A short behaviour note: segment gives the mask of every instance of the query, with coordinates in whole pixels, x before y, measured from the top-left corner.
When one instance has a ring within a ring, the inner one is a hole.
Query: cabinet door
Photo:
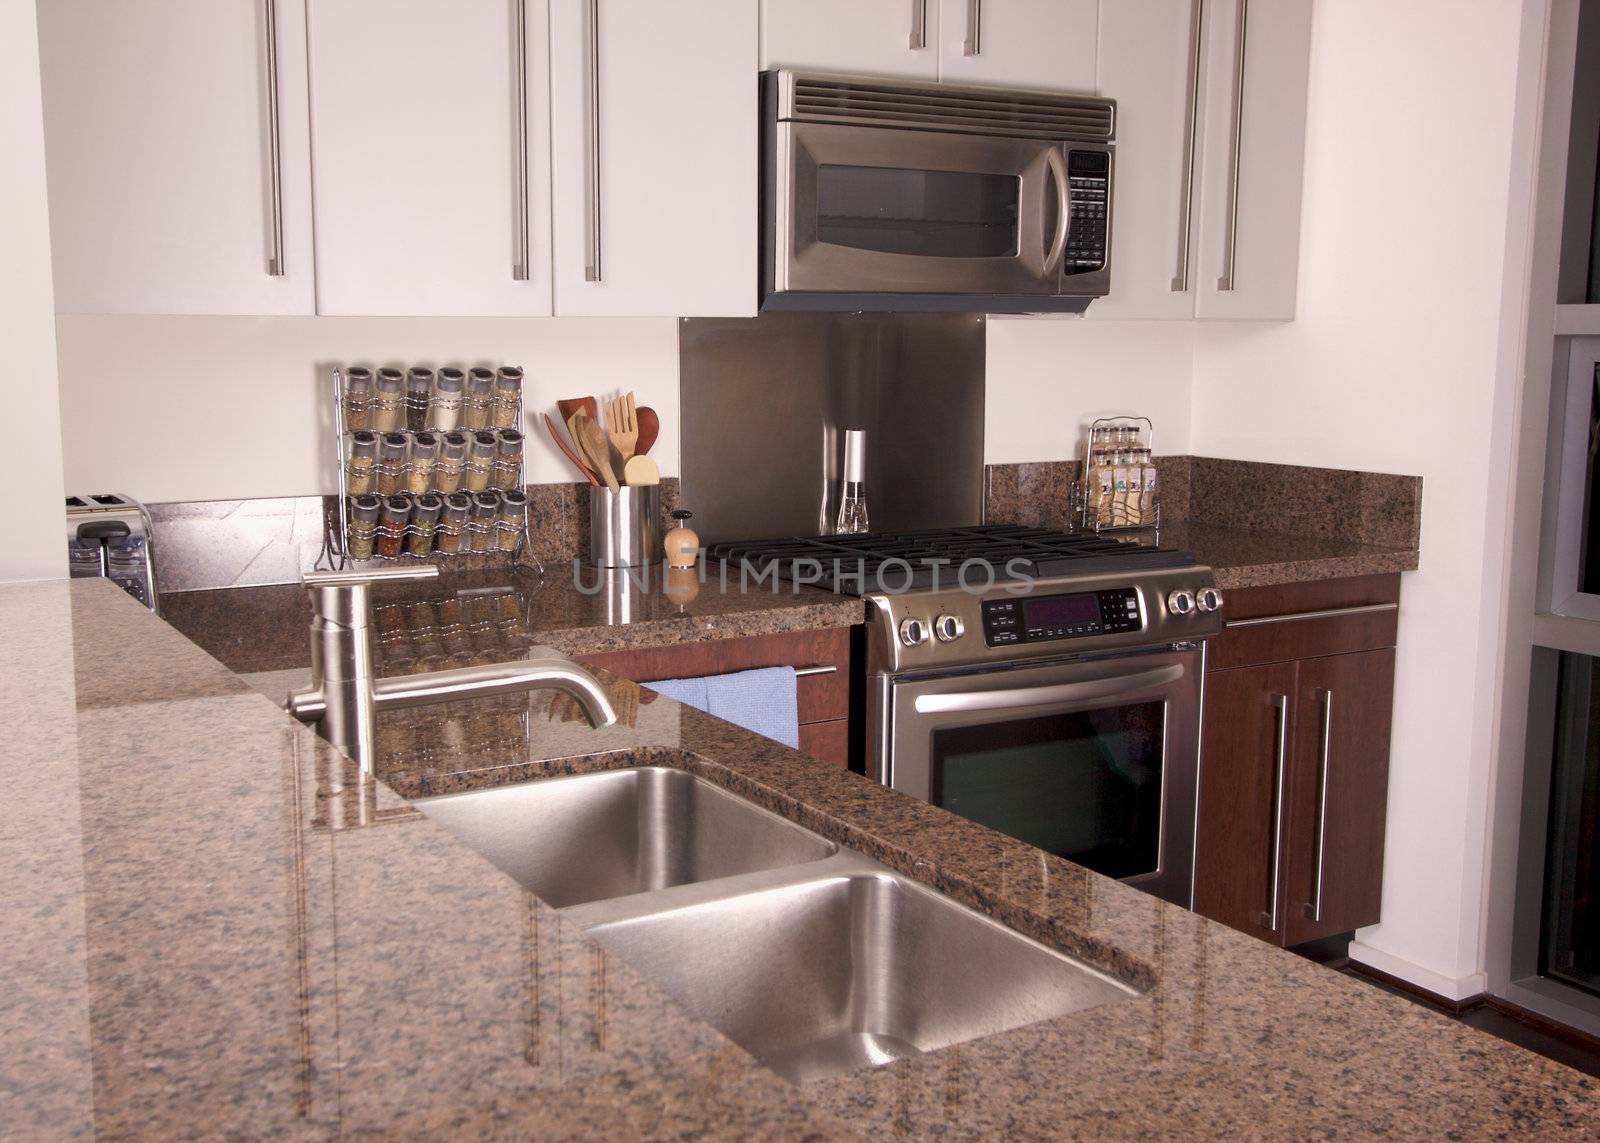
[[[1393,648],[1300,661],[1296,693],[1285,909],[1288,943],[1295,944],[1377,923],[1380,912],[1395,652]]]
[[[912,78],[930,81],[937,79],[939,30],[937,0],[761,0],[761,68],[790,68],[875,76]]]
[[[312,0],[309,25],[316,190],[318,312],[329,314],[404,315],[549,315],[551,299],[548,199],[547,0],[416,0],[396,7],[391,0]]]
[[[1296,664],[1287,663],[1210,672],[1207,676],[1197,822],[1194,908],[1203,915],[1274,943],[1283,943],[1283,820],[1288,812],[1287,770],[1296,691]]]
[[[46,0],[38,10],[56,305],[63,312],[229,314],[310,314],[313,304],[304,0],[146,0]]]
[[[618,0],[553,0],[551,14],[555,308],[558,315],[753,316],[757,305],[758,6],[748,0],[699,0],[695,3],[625,3]]]
[[[1203,109],[1199,262],[1196,312],[1200,318],[1290,320],[1295,316],[1305,147],[1312,0],[1215,0],[1207,5],[1206,54],[1203,80],[1207,93]]]
[[[1201,102],[1200,63],[1203,27],[1201,0],[1116,0],[1101,7],[1099,47],[1099,91],[1117,101],[1117,144],[1111,232],[1111,292],[1091,305],[1084,316],[1091,319],[1192,319],[1198,272],[1193,226],[1197,187],[1192,177],[1198,158],[1199,107]]]
[[[945,82],[1090,92],[1095,91],[1099,0],[937,0],[939,12],[939,78]]]

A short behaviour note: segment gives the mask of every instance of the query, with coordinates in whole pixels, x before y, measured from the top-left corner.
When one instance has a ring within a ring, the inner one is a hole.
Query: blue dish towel
[[[794,668],[785,666],[751,670],[707,677],[662,680],[644,684],[674,700],[794,748],[799,744],[796,675]]]

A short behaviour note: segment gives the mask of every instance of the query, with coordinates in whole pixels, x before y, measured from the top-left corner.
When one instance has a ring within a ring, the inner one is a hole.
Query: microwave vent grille
[[[786,118],[910,129],[942,130],[984,135],[1108,142],[1115,136],[1115,104],[1111,100],[1031,91],[1011,91],[916,84],[897,84],[851,79],[793,75]]]

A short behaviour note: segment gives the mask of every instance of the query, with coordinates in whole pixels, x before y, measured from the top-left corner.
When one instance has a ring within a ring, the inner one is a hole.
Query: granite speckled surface
[[[455,709],[459,727],[433,751],[379,763],[385,782],[363,786],[348,763],[111,584],[86,581],[0,587],[0,615],[18,663],[0,682],[11,725],[1,850],[0,1119],[8,1138],[205,1137],[317,1139],[356,1134],[415,1137],[1112,1138],[1546,1137],[1600,1135],[1600,1086],[1583,1075],[921,803],[665,700],[640,708],[636,724],[598,731],[550,718],[549,695],[532,694],[518,716],[525,737],[469,764],[451,742],[506,725],[504,706]],[[781,1080],[517,885],[406,806],[397,792],[484,786],[537,774],[643,763],[685,767],[1102,967],[1143,991],[1139,997],[798,1088]],[[415,709],[386,732],[399,745],[441,720]]]

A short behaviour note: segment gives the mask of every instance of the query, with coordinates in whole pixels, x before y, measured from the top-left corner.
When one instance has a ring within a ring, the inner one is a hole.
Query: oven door
[[[775,125],[773,289],[777,291],[1045,295],[1060,294],[1070,215],[1070,183],[1061,142],[787,121]]]
[[[1202,667],[1201,651],[1163,651],[1092,660],[1066,660],[1045,665],[932,678],[903,678],[890,684],[890,782],[893,787],[1060,856],[1188,907],[1191,903]]]

